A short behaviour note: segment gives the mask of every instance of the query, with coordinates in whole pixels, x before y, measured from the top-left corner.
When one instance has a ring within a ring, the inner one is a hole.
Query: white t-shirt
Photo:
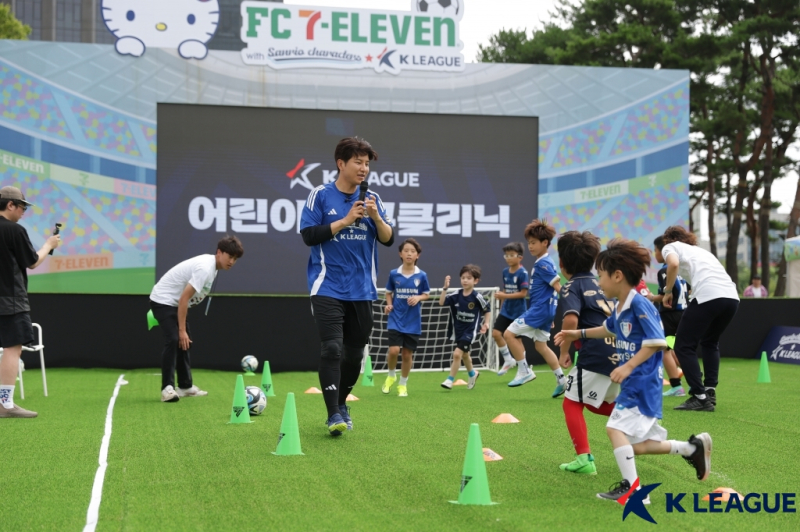
[[[217,273],[215,255],[205,254],[184,261],[170,269],[158,282],[151,291],[150,299],[157,303],[177,307],[181,296],[187,284],[191,284],[196,293],[190,300],[188,305],[190,308],[200,303],[209,293]]]
[[[662,254],[665,260],[671,254],[677,255],[679,262],[679,275],[691,285],[692,294],[699,304],[719,298],[727,298],[739,300],[737,288],[717,258],[709,252],[699,247],[686,244],[682,242],[673,242],[663,247]]]

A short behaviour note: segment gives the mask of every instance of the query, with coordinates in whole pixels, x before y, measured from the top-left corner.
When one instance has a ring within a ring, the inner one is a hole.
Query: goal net
[[[414,358],[413,371],[434,371],[449,370],[452,360],[452,355],[455,345],[447,336],[448,323],[450,318],[450,309],[446,306],[439,306],[438,301],[442,289],[432,289],[428,300],[421,302],[422,318],[422,332]],[[369,343],[365,348],[366,354],[370,355],[374,371],[387,371],[388,335],[388,316],[385,312],[385,289],[379,289],[378,300],[373,302],[373,312],[374,324]],[[493,321],[486,334],[478,334],[477,340],[473,343],[470,355],[474,366],[480,368],[498,369],[498,350],[491,335]],[[491,315],[492,320],[496,318],[499,307],[494,295],[498,288],[475,289],[490,303]],[[451,289],[447,293],[453,293],[457,290]],[[400,365],[398,356],[398,371]]]

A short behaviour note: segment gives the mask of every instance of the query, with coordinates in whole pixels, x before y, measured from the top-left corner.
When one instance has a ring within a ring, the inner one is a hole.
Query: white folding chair
[[[33,327],[38,331],[38,344],[30,346],[22,346],[22,352],[39,352],[43,381],[44,397],[48,396],[45,368],[44,355],[43,335],[41,326],[36,323],[32,323]],[[24,399],[24,388],[22,370],[21,364],[18,371],[18,375],[20,386],[20,399]],[[0,348],[0,353],[1,355],[4,349]]]

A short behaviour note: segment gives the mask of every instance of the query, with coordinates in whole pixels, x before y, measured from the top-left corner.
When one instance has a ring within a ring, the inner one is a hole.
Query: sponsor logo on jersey
[[[597,291],[593,290],[588,290],[590,291],[585,291],[583,295],[586,297],[591,297],[597,294]]]

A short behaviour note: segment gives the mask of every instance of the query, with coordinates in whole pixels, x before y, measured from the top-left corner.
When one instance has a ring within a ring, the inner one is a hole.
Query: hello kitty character
[[[219,0],[102,0],[101,9],[106,26],[117,39],[115,47],[119,54],[140,57],[145,53],[147,47],[176,48],[181,56],[186,59],[204,59],[208,52],[206,44],[215,34],[219,19]]]

